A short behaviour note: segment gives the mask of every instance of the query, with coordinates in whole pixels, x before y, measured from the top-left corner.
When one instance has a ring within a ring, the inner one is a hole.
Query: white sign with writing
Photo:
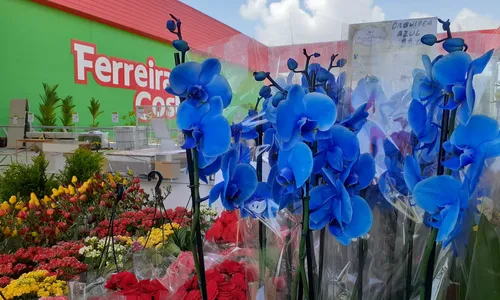
[[[78,113],[73,113],[72,116],[72,120],[74,124],[79,123],[79,117]]]
[[[371,45],[381,43],[386,39],[386,32],[381,28],[376,27],[372,26],[368,26],[357,31],[354,37],[354,43],[359,44],[367,45]]]
[[[16,125],[18,124],[18,116],[14,116],[13,119],[13,124]]]
[[[119,123],[119,113],[117,112],[113,112],[112,115],[112,122],[115,123]]]
[[[33,123],[34,121],[34,113],[28,113],[28,123]]]

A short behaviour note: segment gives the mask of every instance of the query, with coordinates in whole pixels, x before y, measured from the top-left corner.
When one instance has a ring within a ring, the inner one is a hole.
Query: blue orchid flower
[[[268,145],[268,161],[271,168],[277,163],[280,148],[279,147],[279,143],[277,140],[276,134],[276,130],[273,128],[268,128],[264,133],[263,139],[263,143],[264,145]]]
[[[465,181],[464,184],[451,176],[447,175],[435,176],[424,179],[415,185],[413,191],[413,198],[415,203],[429,214],[431,218],[429,224],[438,229],[437,242],[447,241],[453,238],[452,233],[459,234],[456,228],[459,223],[460,215],[461,210],[467,209],[469,197],[468,186]]]
[[[273,195],[274,200],[279,204],[279,208],[282,209],[293,202],[300,194],[300,190],[304,184],[309,178],[311,174],[313,166],[313,159],[311,150],[305,143],[299,143],[289,150],[280,149],[277,164],[272,168],[269,177],[271,182]]]
[[[339,100],[343,99],[345,92],[345,90],[346,72],[342,72],[338,77],[336,80],[335,76],[331,73],[329,71],[328,76],[328,80],[326,84],[326,92],[329,97],[337,104],[339,103]]]
[[[170,74],[169,79],[169,86],[165,89],[169,94],[187,98],[183,103],[188,103],[192,106],[197,107],[206,102],[211,98],[218,95],[222,101],[224,109],[230,104],[232,97],[232,91],[228,82],[220,73],[222,67],[220,61],[214,58],[208,58],[203,63],[191,62],[186,62],[175,67]]]
[[[356,88],[352,92],[352,106],[356,108],[366,103],[368,103],[369,108],[373,106],[375,102],[379,102],[384,103],[386,97],[379,83],[379,79],[374,76],[366,76],[358,81]]]
[[[222,157],[222,174],[224,181],[217,184],[211,189],[209,196],[209,203],[210,205],[220,198],[225,209],[229,210],[233,210],[242,206],[246,200],[252,196],[257,187],[257,178],[255,170],[250,164],[244,163],[240,163],[239,149],[232,148]]]
[[[383,143],[385,156],[384,160],[386,168],[386,171],[381,174],[378,183],[378,188],[380,192],[385,198],[390,195],[395,191],[401,195],[406,196],[409,194],[409,190],[404,179],[403,165],[402,161],[403,159],[402,154],[398,148],[390,140],[386,138]],[[391,200],[388,202],[392,202],[392,198]]]
[[[330,233],[335,236],[338,241],[344,245],[348,245],[352,239],[362,236],[368,233],[372,225],[373,219],[372,213],[368,204],[363,198],[356,196],[351,197],[340,180],[336,180],[325,185],[318,186],[313,188],[310,193],[310,208],[311,212],[310,217],[310,228],[313,230],[319,230],[328,225]]]
[[[262,104],[262,108],[261,113],[263,113],[263,117],[270,123],[272,124],[276,124],[277,107],[275,107],[272,103],[272,97],[268,97],[270,98],[266,98]]]
[[[279,103],[277,114],[277,134],[282,142],[282,147],[286,150],[291,148],[303,139],[310,142],[314,142],[317,131],[325,131],[329,130],[336,120],[336,107],[334,103],[328,96],[316,92],[305,94],[304,89],[298,85],[293,85],[287,95],[286,100]]]
[[[318,140],[318,152],[314,158],[314,165],[313,172],[316,174],[322,172],[325,167],[327,167],[336,174],[340,174],[349,170],[355,162],[359,156],[360,147],[358,139],[355,134],[343,126],[338,125],[334,125],[329,131],[331,137],[327,139]]]
[[[405,159],[404,170],[404,179],[407,186],[410,191],[413,191],[414,187],[418,183],[423,179],[421,175],[420,165],[419,165],[418,161],[415,157],[411,155],[407,155]]]
[[[353,113],[344,120],[339,123],[357,134],[366,123],[369,115],[368,111],[368,103],[365,103],[357,108]]]
[[[439,127],[433,120],[433,116],[432,103],[428,113],[425,106],[421,102],[417,100],[413,100],[410,105],[408,112],[408,121],[411,128],[413,132],[422,146],[416,148],[419,150],[422,149],[427,149],[427,153],[433,153],[435,146],[438,141],[439,131]]]
[[[433,66],[437,60],[438,60],[443,56],[441,55],[437,57],[431,62],[429,55],[423,55],[422,59],[425,70],[414,69],[413,76],[414,80],[413,81],[411,93],[413,99],[418,100],[424,102],[441,102],[444,97],[443,89],[441,85],[433,80]]]
[[[206,157],[200,152],[198,152],[198,171],[199,179],[207,184],[208,182],[207,178],[213,175],[219,171],[221,167],[222,163],[222,156],[214,157]]]
[[[258,119],[262,115],[260,115],[254,110],[248,110],[248,116],[244,118],[241,122],[231,125],[231,129],[232,135],[235,140],[235,142],[239,142],[240,138],[246,140],[250,140],[258,138],[258,133],[256,129],[257,126],[265,122]]]
[[[182,130],[186,137],[185,144],[181,147],[184,149],[191,149],[198,146],[201,153],[207,157],[216,157],[221,155],[227,151],[229,147],[231,138],[231,132],[229,124],[222,114],[222,101],[220,97],[211,97],[208,103],[197,108],[189,104],[180,106],[177,116],[177,127]]]
[[[492,49],[482,56],[474,60],[472,60],[469,54],[461,51],[452,52],[439,58],[432,66],[432,73],[433,79],[443,87],[445,91],[453,95],[443,108],[452,110],[459,107],[459,113],[460,119],[463,124],[467,124],[471,117],[475,104],[475,92],[473,86],[473,79],[475,75],[482,73],[489,61],[493,53]]]
[[[253,195],[249,199],[245,201],[240,211],[241,213],[241,217],[245,218],[249,216],[253,218],[266,219],[275,218],[279,207],[273,200],[272,195],[272,188],[270,184],[266,182],[259,182],[255,191]]]
[[[373,179],[375,175],[375,162],[370,153],[364,153],[359,156],[357,160],[349,171],[349,173],[345,180],[344,184],[346,187],[350,195],[354,195],[358,193],[369,185]]]
[[[478,181],[486,158],[492,158],[500,155],[500,133],[499,126],[497,121],[484,115],[473,115],[467,125],[459,124],[453,133],[449,141],[443,142],[443,147],[450,155],[448,159],[442,162],[446,168],[456,171],[460,170],[470,165],[470,167],[467,172],[470,183],[470,192],[473,192]]]

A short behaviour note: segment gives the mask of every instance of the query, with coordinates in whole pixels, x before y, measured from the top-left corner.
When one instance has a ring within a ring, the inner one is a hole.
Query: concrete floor
[[[161,187],[167,187],[169,184],[172,188],[172,192],[165,202],[166,208],[174,208],[178,206],[184,206],[188,205],[190,198],[190,189],[188,188],[189,180],[187,174],[181,174],[180,178],[174,181],[168,180],[164,180]],[[0,173],[3,173],[10,163],[16,162],[15,150],[2,148],[0,152]],[[65,159],[62,154],[46,154],[47,158],[50,162],[49,167],[49,172],[56,173],[58,169],[64,168]],[[37,155],[37,152],[20,150],[17,156],[17,161],[23,163],[30,162],[33,156]],[[156,180],[154,178],[151,182],[141,179],[141,187],[151,195],[156,184]],[[213,180],[209,185],[202,183],[200,186],[200,194],[203,197],[209,194],[210,190],[214,184]],[[219,211],[222,211],[222,206],[218,200],[213,206]],[[220,176],[216,174],[216,179],[220,178]]]

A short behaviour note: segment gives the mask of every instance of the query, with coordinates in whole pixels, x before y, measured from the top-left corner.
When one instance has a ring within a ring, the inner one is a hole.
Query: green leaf
[[[471,262],[470,269],[467,295],[469,299],[500,299],[500,241],[499,234],[495,228],[484,215],[482,215],[479,224]]]

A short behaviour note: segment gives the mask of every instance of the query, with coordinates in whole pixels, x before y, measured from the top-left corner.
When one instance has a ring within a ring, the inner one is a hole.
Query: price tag
[[[14,116],[13,119],[13,124],[16,125],[18,124],[18,116]]]
[[[79,117],[78,113],[73,113],[72,116],[72,120],[74,124],[79,123]]]
[[[28,123],[33,123],[34,121],[34,113],[28,113]]]
[[[139,106],[136,108],[136,112],[137,118],[143,118],[144,114],[144,107],[140,106]]]
[[[117,112],[112,112],[112,122],[115,123],[119,123],[119,113]]]

